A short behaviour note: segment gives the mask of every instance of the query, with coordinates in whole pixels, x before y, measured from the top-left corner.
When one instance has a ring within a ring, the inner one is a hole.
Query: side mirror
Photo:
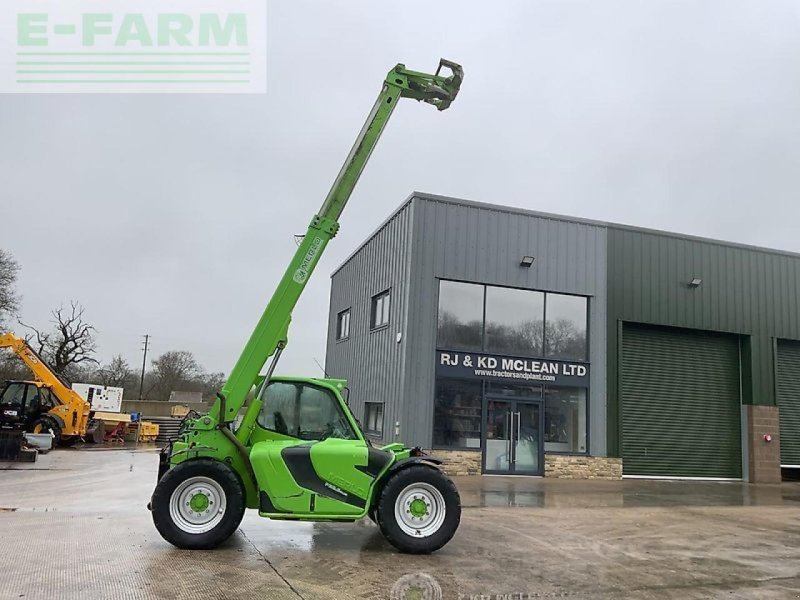
[[[345,393],[345,402],[348,407],[350,406],[350,401],[349,403],[350,397],[350,389],[349,387],[345,387],[344,389]]]

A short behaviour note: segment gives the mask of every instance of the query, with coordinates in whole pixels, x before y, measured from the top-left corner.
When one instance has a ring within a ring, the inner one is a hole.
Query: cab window
[[[9,408],[21,408],[23,403],[26,387],[25,383],[8,383],[3,393],[2,398],[0,398],[0,403]]]
[[[262,406],[257,422],[264,428],[285,435],[305,440],[322,440],[330,437],[342,439],[358,439],[333,393],[326,389],[298,382],[287,382],[273,381],[261,392]]]
[[[50,410],[56,407],[58,403],[55,397],[50,390],[46,388],[42,388],[40,391],[40,407],[45,410]]]

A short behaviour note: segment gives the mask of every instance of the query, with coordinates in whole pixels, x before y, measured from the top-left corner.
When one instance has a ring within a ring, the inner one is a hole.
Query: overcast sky
[[[800,251],[798,231],[800,163],[800,11],[791,0],[504,1],[343,1],[271,0],[268,4],[268,93],[259,95],[0,95],[0,246],[12,252],[21,265],[22,317],[43,325],[51,309],[74,298],[80,301],[96,326],[102,359],[118,353],[139,365],[141,334],[151,333],[153,356],[171,349],[191,350],[207,370],[229,371],[295,249],[292,234],[302,233],[324,198],[371,105],[387,70],[399,61],[416,70],[434,70],[441,55],[463,64],[467,75],[458,100],[444,113],[408,100],[400,103],[342,218],[341,232],[329,247],[296,310],[281,373],[319,375],[314,359],[323,362],[330,272],[413,190]]]

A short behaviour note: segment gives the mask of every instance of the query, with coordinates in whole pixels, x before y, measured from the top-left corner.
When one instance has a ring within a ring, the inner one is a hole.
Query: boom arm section
[[[0,335],[0,348],[9,348],[23,360],[33,373],[36,379],[51,387],[53,391],[62,402],[67,403],[75,394],[64,380],[48,366],[46,362],[29,346],[25,340],[11,333],[7,333]]]
[[[431,104],[441,110],[447,109],[458,93],[463,77],[462,67],[454,63],[441,59],[439,67],[434,75],[412,71],[399,64],[388,73],[380,93],[370,113],[321,208],[312,220],[303,239],[222,390],[225,415],[220,415],[220,401],[216,402],[209,415],[218,421],[230,422],[234,419],[268,359],[272,357],[271,369],[277,358],[276,352],[287,344],[287,332],[292,312],[329,241],[336,235],[339,227],[338,220],[400,97],[411,98]],[[450,71],[446,77],[443,70]]]

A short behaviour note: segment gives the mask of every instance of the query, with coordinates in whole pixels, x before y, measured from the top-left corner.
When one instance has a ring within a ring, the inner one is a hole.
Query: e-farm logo
[[[0,91],[29,93],[44,92],[101,92],[262,93],[266,91],[266,29],[265,0],[135,0],[124,2],[113,0],[76,0],[54,3],[43,0],[5,0],[0,13],[9,13],[0,26],[0,51],[13,60],[0,60]]]

